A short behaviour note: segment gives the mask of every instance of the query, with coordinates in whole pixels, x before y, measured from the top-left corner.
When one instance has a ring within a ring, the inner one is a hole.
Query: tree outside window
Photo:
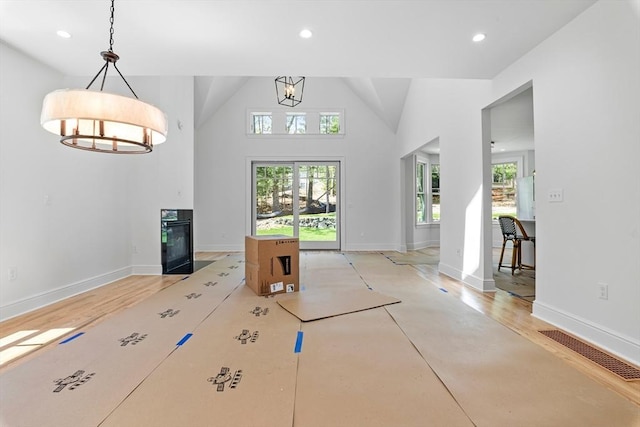
[[[440,220],[440,164],[432,164],[431,167],[431,220],[435,222]]]
[[[339,113],[321,113],[319,119],[320,126],[319,133],[322,134],[340,134],[340,117]]]
[[[254,134],[272,134],[272,117],[270,113],[252,113],[252,130]]]
[[[419,224],[431,223],[440,221],[440,166],[441,165],[417,160],[416,165],[416,185],[415,189],[416,197],[416,223]]]
[[[286,133],[291,134],[306,134],[306,115],[303,113],[287,113],[286,120]]]
[[[492,219],[496,220],[501,215],[507,215],[516,216],[517,211],[516,196],[517,162],[507,162],[507,163],[492,164]]]
[[[421,162],[417,162],[416,167],[416,224],[425,223],[427,214],[426,209],[425,178],[425,174],[426,164]]]

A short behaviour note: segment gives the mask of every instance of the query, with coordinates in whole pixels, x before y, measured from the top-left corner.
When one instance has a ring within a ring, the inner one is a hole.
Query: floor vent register
[[[543,330],[539,332],[559,343],[599,365],[620,377],[626,381],[640,380],[640,370],[592,346],[561,331],[555,330]]]

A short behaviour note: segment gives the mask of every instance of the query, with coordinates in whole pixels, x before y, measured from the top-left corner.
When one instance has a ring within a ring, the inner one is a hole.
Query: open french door
[[[339,162],[255,162],[252,164],[253,212],[252,234],[257,235],[269,235],[278,234],[299,237],[300,249],[321,249],[340,250],[339,181]]]

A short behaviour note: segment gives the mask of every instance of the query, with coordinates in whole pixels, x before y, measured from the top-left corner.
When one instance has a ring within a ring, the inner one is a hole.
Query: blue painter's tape
[[[79,337],[84,334],[84,332],[80,332],[60,342],[59,344],[65,344]]]
[[[192,333],[188,333],[175,345],[179,346],[183,345],[185,342],[191,338],[193,334]]]
[[[447,290],[443,288],[438,288],[443,292],[448,293],[448,291]]]
[[[297,337],[294,350],[294,353],[300,353],[302,348],[303,334],[302,330],[297,332]]]

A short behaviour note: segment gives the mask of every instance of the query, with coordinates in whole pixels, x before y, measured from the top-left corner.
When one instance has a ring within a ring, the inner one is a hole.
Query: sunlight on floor
[[[24,341],[19,341],[24,338],[28,337],[40,331],[36,330],[29,330],[19,331],[8,336],[0,339],[0,348],[1,348],[13,343],[18,342],[17,344],[0,351],[0,366],[12,360],[39,348],[43,345],[48,343],[74,330],[76,328],[54,328],[43,332]]]
[[[4,347],[12,343],[20,340],[37,332],[39,331],[37,330],[26,330],[22,331],[19,331],[12,334],[6,337],[0,339],[0,348]]]

